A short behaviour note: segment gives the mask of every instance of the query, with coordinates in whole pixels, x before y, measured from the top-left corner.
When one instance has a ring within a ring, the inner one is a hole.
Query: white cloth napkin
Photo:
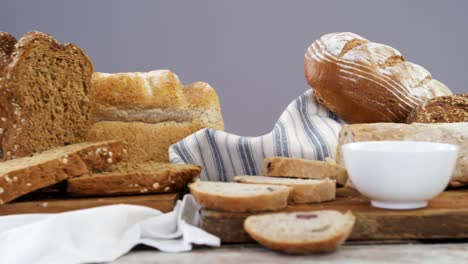
[[[166,252],[180,252],[192,250],[192,244],[214,246],[220,246],[220,239],[198,228],[200,207],[191,195],[185,195],[183,201],[178,201],[174,211],[164,214],[157,210],[147,207],[131,205],[115,205],[99,207],[56,214],[30,214],[6,216],[0,217],[0,263],[17,264],[45,263],[49,264],[58,263],[62,264],[73,263],[105,262],[114,260],[131,250],[135,245],[142,244],[153,247]]]
[[[335,153],[338,134],[344,121],[320,104],[315,98],[312,90],[308,89],[305,93],[289,104],[282,114],[271,132],[259,137],[243,137],[212,129],[203,129],[172,145],[169,150],[170,162],[177,164],[198,164],[204,167],[200,176],[201,180],[220,181],[231,181],[235,175],[262,175],[263,160],[267,157],[278,156],[299,158],[315,160],[323,160],[328,157],[335,158]]]

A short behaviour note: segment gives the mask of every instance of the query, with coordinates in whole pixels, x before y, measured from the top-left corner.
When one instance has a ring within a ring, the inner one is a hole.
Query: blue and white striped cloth
[[[273,156],[294,157],[315,160],[323,160],[328,157],[335,158],[335,153],[337,141],[337,136],[341,127],[344,122],[337,116],[318,103],[310,89],[290,104],[282,114],[274,127],[273,131],[260,137],[243,137],[212,129],[203,129],[172,145],[169,149],[170,162],[177,164],[200,164],[203,168],[200,176],[201,180],[220,181],[231,181],[235,175],[261,175],[264,158]]]

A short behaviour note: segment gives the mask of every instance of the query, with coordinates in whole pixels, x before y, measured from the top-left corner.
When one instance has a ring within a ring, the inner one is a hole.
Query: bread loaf
[[[429,100],[423,103],[413,110],[407,119],[407,123],[411,123],[415,122],[422,123],[441,123],[464,122],[468,122],[468,94],[457,94],[459,95],[443,96],[437,97]]]
[[[164,163],[152,163],[149,162],[137,164],[121,163],[113,166],[111,171],[93,174],[67,180],[67,193],[74,196],[105,196],[110,195],[156,193],[172,193],[181,191],[200,174],[201,167],[196,165],[179,165]]]
[[[335,179],[338,185],[342,186],[346,183],[348,178],[346,169],[342,166],[337,164],[334,160],[328,159],[325,161],[305,160],[305,159],[281,157],[270,157],[265,159],[264,158],[263,169],[263,175],[275,177],[286,177],[312,179],[321,179],[328,178]]]
[[[234,182],[256,184],[279,185],[289,186],[291,189],[289,196],[289,201],[296,204],[305,203],[315,203],[334,200],[336,196],[336,184],[335,180],[327,179],[329,178],[316,180],[314,179],[297,179],[273,177],[244,175],[234,176]]]
[[[120,139],[128,141],[129,145],[128,162],[139,162],[152,161],[159,162],[169,162],[168,151],[169,146],[177,142],[183,138],[203,128],[208,127],[223,130],[224,126],[221,114],[220,105],[215,91],[208,83],[198,82],[183,87],[176,75],[169,70],[157,70],[144,73],[120,73],[114,74],[94,73],[92,83],[95,89],[94,111],[94,118],[96,122],[91,129],[88,137],[92,140],[99,140]]]
[[[290,188],[285,186],[258,184],[245,184],[229,182],[219,182],[199,181],[189,185],[190,192],[199,204],[204,208],[216,210],[236,212],[250,212],[271,211],[283,209],[287,206]]]
[[[72,44],[63,45],[59,43],[49,35],[39,32],[28,32],[17,42],[9,33],[1,32],[0,37],[0,161],[26,156],[55,147],[85,141],[92,122],[91,117],[91,101],[93,93],[91,85],[91,76],[93,72],[92,63],[82,49]]]
[[[408,124],[385,123],[369,124],[361,124],[345,125],[341,130],[339,135],[337,151],[337,160],[339,164],[344,164],[342,153],[342,145],[350,142],[371,141],[393,140],[422,141],[436,142],[453,144],[461,146],[455,170],[452,176],[452,181],[468,183],[468,123],[464,122],[462,123],[451,123],[429,124],[418,123]]]
[[[352,230],[355,222],[355,217],[349,212],[343,214],[337,211],[315,211],[311,212],[278,213],[249,216],[244,223],[244,229],[252,238],[264,246],[271,249],[289,253],[299,253],[301,254],[326,252],[336,250],[348,237]]]
[[[318,100],[328,108],[340,116],[348,123],[399,122],[404,122],[411,111],[421,103],[431,98],[438,96],[450,95],[451,91],[442,83],[434,79],[428,71],[419,65],[406,61],[399,51],[389,46],[372,42],[354,33],[345,32],[327,34],[314,42],[307,50],[305,57],[305,73],[307,81],[312,88]]]
[[[104,142],[92,142],[80,143],[52,149],[35,155],[31,157],[26,157],[0,162],[0,204],[8,202],[20,196],[38,189],[52,185],[67,179],[89,173],[93,170],[102,170],[122,160],[122,156],[125,151],[125,147],[123,143],[119,141],[106,141]]]

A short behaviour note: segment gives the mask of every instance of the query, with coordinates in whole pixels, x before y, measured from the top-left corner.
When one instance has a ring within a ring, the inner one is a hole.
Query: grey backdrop
[[[176,72],[184,83],[200,80],[209,82],[218,92],[222,105],[227,131],[243,135],[255,136],[270,131],[276,119],[289,102],[308,88],[303,75],[303,55],[309,44],[322,35],[331,32],[352,31],[374,41],[390,45],[400,50],[407,59],[424,66],[438,79],[457,92],[468,92],[467,52],[468,42],[468,1],[377,1],[373,0],[351,1],[238,1],[134,1],[99,0],[93,1],[41,1],[37,0],[25,1],[3,1],[0,8],[0,30],[8,31],[17,36],[34,29],[50,33],[60,41],[76,43],[86,51],[94,62],[95,70],[104,72],[147,71],[154,69],[170,69]]]

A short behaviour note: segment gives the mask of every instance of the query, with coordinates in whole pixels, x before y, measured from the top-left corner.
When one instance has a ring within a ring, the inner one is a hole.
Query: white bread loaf
[[[285,186],[258,184],[245,184],[230,182],[220,182],[198,181],[189,185],[190,192],[199,204],[204,208],[216,210],[236,212],[249,212],[272,211],[284,209],[287,206],[290,188]]]
[[[350,142],[371,141],[396,140],[415,141],[424,141],[446,143],[460,145],[460,150],[455,170],[452,176],[452,181],[468,183],[468,123],[464,122],[458,123],[450,123],[428,124],[418,123],[406,124],[386,123],[345,125],[341,130],[339,135],[337,151],[337,160],[339,164],[344,164],[342,153],[342,145]]]
[[[290,187],[291,189],[289,196],[289,201],[296,204],[307,203],[315,203],[334,200],[336,196],[336,181],[327,178],[323,179],[298,179],[274,177],[243,175],[242,175],[240,176],[235,176],[233,181],[241,183],[257,184],[278,185],[282,185]]]
[[[271,249],[291,253],[316,253],[332,251],[345,241],[351,232],[355,222],[355,217],[349,212],[343,214],[337,211],[314,211],[312,212],[278,213],[249,216],[244,223],[244,228],[249,235],[255,240],[264,246]]]
[[[305,73],[307,81],[313,89],[317,99],[329,109],[337,114],[349,123],[398,122],[404,122],[406,118],[413,109],[423,102],[433,97],[453,94],[443,83],[431,78],[431,74],[423,67],[405,60],[398,50],[382,44],[372,42],[354,33],[345,32],[327,34],[314,42],[307,50],[305,57]]]

